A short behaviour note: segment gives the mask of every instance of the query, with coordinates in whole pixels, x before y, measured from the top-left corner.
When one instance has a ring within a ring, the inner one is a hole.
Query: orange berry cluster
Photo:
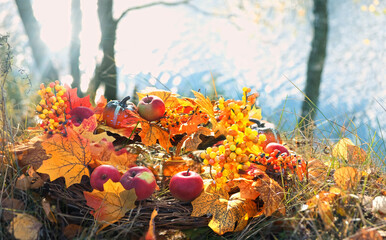
[[[206,123],[209,119],[208,115],[202,112],[198,107],[194,108],[190,106],[179,106],[176,108],[166,108],[166,110],[163,118],[160,119],[160,123],[162,127],[169,129],[174,128],[178,128],[183,124],[193,119],[192,118],[192,117],[199,116],[202,122]]]
[[[46,88],[43,82],[40,86],[40,90],[38,90],[38,94],[41,96],[41,100],[37,106],[36,105],[36,110],[39,115],[38,115],[42,122],[39,126],[47,133],[53,134],[54,133],[61,133],[65,134],[65,128],[66,119],[70,119],[70,115],[66,115],[65,111],[67,107],[67,102],[66,91],[65,87],[60,85],[59,81],[55,81],[50,83]]]

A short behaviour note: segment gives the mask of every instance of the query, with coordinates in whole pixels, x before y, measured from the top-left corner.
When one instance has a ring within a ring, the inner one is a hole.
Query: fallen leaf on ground
[[[90,176],[88,166],[92,161],[90,150],[89,141],[70,128],[67,128],[67,136],[65,137],[61,134],[55,134],[52,136],[46,138],[42,145],[46,152],[51,155],[50,159],[44,161],[41,167],[36,171],[50,175],[50,180],[52,181],[60,177],[65,177],[66,188],[76,183],[80,183],[83,175]]]
[[[311,216],[315,217],[316,213],[318,213],[322,220],[326,229],[331,229],[334,225],[334,218],[332,208],[331,206],[340,194],[341,192],[336,188],[332,188],[331,187],[330,192],[323,191],[313,197],[307,201],[307,204],[310,210]]]
[[[34,240],[38,239],[38,234],[40,230],[41,227],[43,226],[41,222],[36,218],[35,217],[28,214],[17,214],[17,215],[12,221],[8,227],[8,231],[17,239],[24,240]]]
[[[42,178],[36,173],[32,167],[28,169],[27,172],[28,175],[24,175],[24,174],[19,177],[16,182],[15,187],[24,191],[30,189],[37,189],[43,186],[44,184],[44,182]]]
[[[135,207],[135,202],[137,198],[135,193],[135,189],[125,190],[120,182],[114,182],[110,179],[103,185],[104,191],[93,190],[92,192],[83,191],[88,206],[92,207],[95,210],[91,213],[97,221],[104,223],[104,227],[115,222],[122,218],[127,212]]]
[[[348,159],[347,146],[349,145],[353,146],[355,145],[350,139],[346,138],[342,138],[335,144],[332,150],[332,156],[336,158],[340,158],[341,159],[346,160]]]
[[[1,202],[2,214],[2,218],[7,222],[11,220],[15,217],[17,213],[15,212],[20,211],[25,209],[25,207],[24,202],[20,200],[13,198],[4,198]]]
[[[348,162],[352,164],[361,164],[366,161],[367,155],[367,154],[365,150],[357,146],[347,145],[347,152]]]
[[[327,177],[327,170],[328,168],[321,160],[317,159],[310,159],[312,160],[308,161],[307,170],[308,181],[313,185],[324,184]]]
[[[211,185],[209,181],[205,181],[204,190],[199,197],[192,201],[193,209],[191,216],[199,217],[205,215],[210,214],[213,216],[208,225],[213,231],[220,235],[222,235],[227,232],[233,232],[240,231],[246,227],[249,218],[254,217],[257,213],[257,209],[256,204],[252,201],[241,198],[239,193],[234,194],[229,199],[227,193],[221,189],[217,190],[216,187]]]
[[[83,228],[82,226],[74,224],[69,224],[63,229],[63,233],[66,238],[69,239],[73,239],[78,236],[81,232]]]
[[[382,240],[383,238],[379,232],[375,229],[367,228],[361,228],[357,233],[353,235],[348,238],[350,240]]]
[[[24,169],[29,166],[32,166],[35,170],[39,168],[44,160],[48,159],[49,157],[46,153],[46,152],[42,146],[43,138],[43,136],[37,136],[27,141],[16,145],[12,150],[12,152],[14,152],[17,157],[17,162],[20,168]]]
[[[343,167],[338,169],[337,169],[334,174],[334,179],[337,185],[343,189],[346,190],[350,190],[356,187],[361,177],[359,173],[356,168],[350,167]]]
[[[57,223],[57,221],[55,216],[51,209],[51,205],[47,199],[45,198],[43,198],[42,201],[42,207],[46,215],[50,222]]]
[[[151,215],[151,217],[149,223],[149,228],[145,236],[145,240],[156,240],[155,225],[154,218],[157,216],[158,212],[156,209],[154,209]]]

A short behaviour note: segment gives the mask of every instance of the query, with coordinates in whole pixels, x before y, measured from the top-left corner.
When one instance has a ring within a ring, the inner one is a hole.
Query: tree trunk
[[[315,119],[316,113],[316,107],[318,103],[320,85],[321,81],[321,77],[325,60],[326,54],[326,50],[328,31],[328,12],[327,8],[328,2],[327,0],[314,0],[314,20],[313,25],[314,29],[314,33],[311,45],[311,50],[308,61],[307,70],[307,75],[306,86],[304,91],[306,96],[302,106],[302,112],[300,121],[303,129]]]
[[[100,84],[103,83],[105,86],[105,95],[106,99],[111,100],[117,98],[117,73],[115,61],[115,49],[114,49],[116,37],[117,21],[113,17],[113,0],[98,0],[98,12],[99,20],[101,31],[101,41],[100,45],[103,52],[103,56],[102,61],[96,70],[95,75],[95,83],[94,90],[96,91]]]
[[[16,4],[26,32],[29,40],[29,44],[30,44],[35,62],[39,70],[41,75],[42,81],[46,82],[55,80],[59,78],[57,70],[54,67],[49,55],[49,52],[46,46],[43,42],[40,37],[40,28],[38,23],[33,13],[32,5],[30,0],[15,0]]]
[[[79,67],[80,61],[79,63],[80,51],[80,38],[79,36],[81,31],[82,15],[80,4],[80,0],[72,0],[71,7],[71,15],[72,29],[72,33],[70,49],[70,67],[71,73],[73,80],[72,84],[72,88],[77,88],[77,93],[79,97],[83,96],[80,86],[81,75]]]

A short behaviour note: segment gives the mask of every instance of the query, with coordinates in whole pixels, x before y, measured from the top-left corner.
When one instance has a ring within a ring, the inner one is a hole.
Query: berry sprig
[[[40,90],[38,90],[38,94],[42,97],[40,101],[36,107],[36,110],[41,121],[40,127],[47,133],[51,134],[58,133],[66,134],[65,125],[67,121],[71,116],[65,113],[67,106],[67,102],[68,100],[65,94],[66,90],[64,86],[61,86],[58,80],[50,83],[47,87],[42,83],[40,86]]]

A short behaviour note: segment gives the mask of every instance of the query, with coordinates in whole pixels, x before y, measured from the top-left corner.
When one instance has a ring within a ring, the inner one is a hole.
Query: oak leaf
[[[151,146],[157,143],[157,140],[162,147],[169,152],[169,147],[171,147],[170,138],[169,133],[158,126],[147,122],[144,122],[140,124],[142,129],[139,135],[141,137],[142,143],[146,145],[147,146]]]
[[[33,216],[26,214],[22,213],[24,214],[17,214],[17,216],[13,219],[8,227],[8,231],[17,239],[22,240],[34,240],[38,239],[38,236],[40,229],[43,225],[38,219]]]
[[[111,224],[115,222],[124,217],[127,212],[135,207],[135,202],[137,198],[135,193],[135,189],[125,190],[122,185],[118,182],[113,182],[110,178],[103,186],[105,191],[99,191],[94,189],[92,192],[83,191],[84,195],[87,202],[86,204],[94,209],[91,213],[97,221],[102,223],[106,226]]]
[[[253,201],[241,198],[239,193],[234,194],[229,198],[227,193],[222,190],[219,190],[208,181],[206,180],[204,190],[199,197],[192,201],[193,209],[191,216],[199,217],[204,215],[211,214],[212,218],[208,225],[213,231],[220,235],[222,235],[227,232],[231,232],[240,231],[246,227],[249,218],[254,217],[257,213],[257,209],[256,205]]]
[[[350,190],[355,188],[359,182],[361,176],[357,169],[356,169],[352,167],[344,167],[337,169],[334,174],[334,179],[336,184],[340,187],[345,190]]]
[[[90,141],[80,135],[70,128],[67,128],[67,136],[63,136],[62,134],[55,134],[51,136],[48,135],[42,145],[46,152],[52,156],[49,159],[44,161],[40,168],[37,171],[41,173],[45,173],[49,175],[51,180],[52,181],[60,177],[65,177],[66,188],[76,183],[80,183],[83,175],[90,176],[88,166],[92,161],[90,149]]]
[[[90,97],[89,95],[85,97],[81,98],[78,97],[77,92],[77,88],[71,88],[70,86],[66,85],[65,84],[66,92],[63,96],[63,97],[67,97],[67,104],[66,113],[68,113],[73,109],[77,107],[81,106],[89,108],[92,108],[92,106],[90,102]]]

